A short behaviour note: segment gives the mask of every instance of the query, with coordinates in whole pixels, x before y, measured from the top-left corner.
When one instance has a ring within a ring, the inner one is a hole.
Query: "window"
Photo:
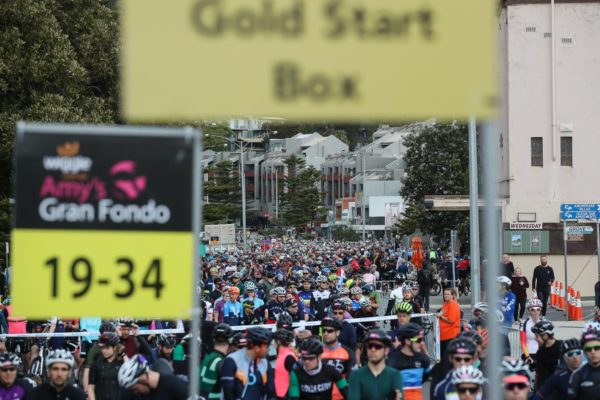
[[[561,151],[561,166],[573,166],[572,143],[572,137],[560,137]]]
[[[536,166],[543,167],[543,137],[531,137],[531,166]]]

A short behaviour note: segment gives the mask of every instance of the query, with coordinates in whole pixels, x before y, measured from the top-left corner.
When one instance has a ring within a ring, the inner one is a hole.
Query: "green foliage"
[[[12,195],[13,175],[12,168],[15,124],[18,120],[73,123],[118,123],[118,96],[119,90],[118,73],[119,37],[117,12],[107,6],[108,1],[70,0],[12,0],[0,2],[0,231],[6,235],[9,231],[9,210],[7,199]]]
[[[235,137],[236,133],[225,124],[221,123],[207,123],[202,126],[204,134],[204,149],[212,150],[216,152],[221,152],[227,149],[228,146],[230,146],[229,142],[226,138],[231,139]]]
[[[293,155],[286,159],[285,163],[288,169],[288,176],[284,177],[283,184],[286,189],[280,197],[283,212],[283,216],[289,225],[298,227],[314,220],[319,210],[321,197],[317,185],[320,181],[321,176],[320,172],[313,167],[305,168],[305,160],[295,155]]]
[[[208,179],[204,183],[204,195],[208,197],[208,201],[204,206],[204,211],[203,218],[205,224],[210,224],[231,223],[241,215],[241,186],[238,167],[230,161],[223,161],[208,168],[206,171],[209,175]]]
[[[332,235],[335,240],[352,242],[356,242],[361,240],[361,236],[358,232],[351,228],[344,226],[342,227],[337,227],[333,229]]]
[[[438,212],[427,210],[424,204],[425,195],[468,195],[468,133],[467,126],[459,123],[439,123],[434,126],[412,134],[407,137],[404,142],[407,148],[405,157],[406,167],[406,174],[400,194],[407,202],[406,218],[398,223],[395,227],[396,232],[405,235],[411,234],[418,228],[437,239],[450,238],[449,230],[456,228],[463,239],[468,235],[468,212],[458,212],[454,211]]]

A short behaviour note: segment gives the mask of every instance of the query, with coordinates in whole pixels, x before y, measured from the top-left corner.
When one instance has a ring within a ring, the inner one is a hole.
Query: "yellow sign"
[[[451,118],[474,116],[485,118],[494,115],[497,94],[495,68],[497,23],[495,14],[497,0],[183,0],[173,2],[158,0],[129,0],[123,3],[123,108],[126,118],[133,120],[192,120],[240,115],[276,115],[292,119],[315,120],[393,120],[430,117]]]
[[[193,270],[189,266],[193,265],[193,234],[189,232],[52,230],[34,229],[14,229],[13,234],[14,257],[13,264],[18,268],[27,269],[28,273],[15,273],[12,285],[14,313],[32,319],[40,319],[52,316],[75,317],[94,315],[111,318],[117,315],[144,318],[191,318]]]

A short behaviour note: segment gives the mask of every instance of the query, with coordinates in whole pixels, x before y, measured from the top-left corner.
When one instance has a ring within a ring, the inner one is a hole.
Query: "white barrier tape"
[[[12,338],[13,337],[31,338],[44,337],[89,337],[96,338],[100,336],[100,334],[95,332],[56,332],[52,333],[38,333],[16,334],[1,334],[0,337]],[[180,334],[186,332],[182,329],[160,329],[158,330],[140,330],[139,335],[171,334]]]
[[[371,317],[359,318],[345,319],[344,321],[351,323],[370,322],[382,321],[391,320],[395,320],[398,318],[394,315],[390,315],[388,316],[383,316]],[[256,327],[260,327],[273,330],[274,332],[276,329],[276,324],[275,323],[271,324],[249,325],[239,325],[231,326],[232,330],[236,331],[240,331],[245,330]],[[297,328],[304,329],[305,327],[316,326],[321,325],[321,321],[300,321],[292,324],[292,327]],[[411,314],[411,318],[418,317],[424,317],[435,316],[431,313],[425,313],[423,314]]]

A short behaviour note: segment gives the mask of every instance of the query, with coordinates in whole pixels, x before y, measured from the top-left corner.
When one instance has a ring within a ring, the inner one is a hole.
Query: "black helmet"
[[[477,350],[476,346],[474,341],[468,338],[461,337],[459,336],[451,341],[448,345],[447,350],[448,354],[452,355],[457,354],[468,354],[474,356]]]
[[[424,331],[422,327],[415,323],[409,323],[402,326],[397,331],[396,335],[400,340],[407,339],[419,336],[423,336]]]
[[[322,319],[321,324],[322,327],[331,327],[335,329],[336,330],[341,330],[342,328],[341,324],[338,320],[328,316],[327,316]]]
[[[163,347],[174,348],[177,344],[177,340],[175,336],[173,335],[168,335],[163,333],[159,336],[158,340],[158,344]]]
[[[286,312],[281,312],[283,313],[280,313],[277,319],[277,323],[276,325],[278,329],[286,329],[291,330],[292,328],[293,320],[290,314]]]
[[[469,339],[473,341],[477,345],[482,345],[483,341],[483,340],[482,336],[477,333],[476,331],[472,330],[470,331],[464,331],[460,333],[459,337],[461,337]]]
[[[375,328],[374,329],[370,329],[365,336],[363,343],[366,343],[370,341],[379,341],[385,346],[390,347],[391,345],[391,339],[383,329]]]
[[[563,354],[575,349],[582,349],[582,345],[578,339],[573,338],[563,341],[561,345],[561,353]]]
[[[323,353],[323,347],[321,342],[315,339],[307,339],[302,342],[300,350],[302,356],[303,355],[317,355],[317,356]]]
[[[110,346],[115,346],[120,343],[120,339],[118,335],[114,332],[108,332],[103,333],[99,338],[98,343],[99,347]]]
[[[588,342],[593,341],[600,341],[600,331],[596,330],[597,329],[590,328],[589,330],[585,331],[582,335],[581,340],[581,344],[584,345]]]
[[[231,340],[231,344],[232,346],[241,347],[246,347],[246,346],[248,342],[247,338],[243,333],[239,332],[234,334]]]
[[[100,323],[99,330],[100,334],[104,333],[105,332],[115,332],[115,326],[112,322],[108,321],[107,321]]]
[[[264,328],[257,327],[248,330],[246,335],[249,343],[257,345],[264,344],[269,344],[272,339],[272,333],[268,329]]]
[[[532,333],[536,335],[549,334],[547,335],[553,336],[554,334],[554,328],[553,324],[549,321],[545,320],[541,320],[536,323],[531,329]]]
[[[273,335],[273,339],[280,341],[285,344],[289,344],[290,343],[294,340],[294,333],[286,329],[278,329]]]
[[[234,332],[229,325],[224,323],[220,323],[215,326],[213,332],[213,339],[215,342],[222,343],[228,342],[233,336]]]
[[[374,286],[370,284],[366,284],[362,286],[361,289],[364,295],[365,294],[369,294],[375,290]]]

